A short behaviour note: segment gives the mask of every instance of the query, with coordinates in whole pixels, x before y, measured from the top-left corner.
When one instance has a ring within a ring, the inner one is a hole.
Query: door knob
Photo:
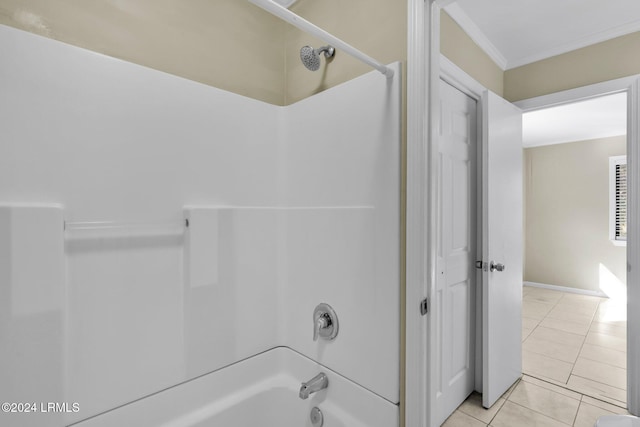
[[[492,272],[498,270],[496,271],[500,272],[504,271],[505,267],[504,264],[500,263],[496,263],[493,261],[491,261],[490,264],[490,271]]]

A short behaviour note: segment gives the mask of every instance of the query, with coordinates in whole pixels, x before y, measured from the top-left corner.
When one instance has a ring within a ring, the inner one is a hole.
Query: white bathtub
[[[398,406],[315,362],[285,347],[278,347],[225,368],[73,425],[76,427],[239,427],[274,426],[281,427],[312,427],[310,412],[316,406],[322,411],[324,418],[324,427],[398,427]],[[309,380],[322,370],[330,380],[328,388],[312,395],[306,400],[300,399],[298,395],[301,382]]]

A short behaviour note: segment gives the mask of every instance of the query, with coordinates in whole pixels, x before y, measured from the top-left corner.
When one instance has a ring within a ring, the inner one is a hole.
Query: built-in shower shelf
[[[107,221],[83,222],[64,222],[65,238],[87,238],[128,237],[161,236],[178,236],[183,234],[188,226],[188,220],[184,219],[179,221],[151,222],[129,222]]]

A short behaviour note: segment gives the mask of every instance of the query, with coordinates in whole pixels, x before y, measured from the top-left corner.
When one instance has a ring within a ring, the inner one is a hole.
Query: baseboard
[[[522,286],[527,286],[547,289],[564,292],[598,297],[609,298],[606,294],[601,291],[595,291],[563,286],[554,285],[539,283],[534,282],[524,281]]]

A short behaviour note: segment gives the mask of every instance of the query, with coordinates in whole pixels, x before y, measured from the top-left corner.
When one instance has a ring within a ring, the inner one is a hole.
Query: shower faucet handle
[[[338,319],[336,314],[332,307],[325,303],[320,303],[315,309],[313,315],[314,328],[313,341],[317,341],[319,337],[330,341],[338,335]]]
[[[314,324],[314,328],[313,341],[317,341],[321,330],[324,330],[330,327],[331,323],[331,321],[329,317],[326,313],[323,313],[315,320]]]

